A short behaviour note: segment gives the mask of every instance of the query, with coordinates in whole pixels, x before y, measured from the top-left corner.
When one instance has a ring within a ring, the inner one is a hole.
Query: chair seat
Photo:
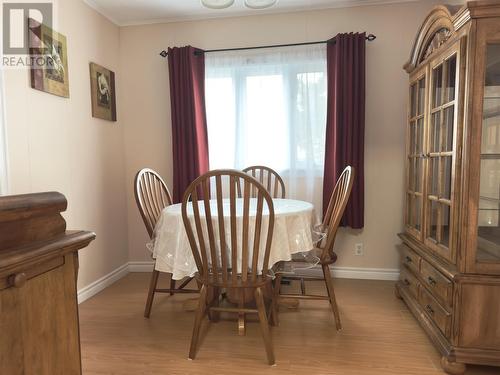
[[[297,253],[292,255],[292,261],[283,261],[276,264],[273,268],[273,272],[293,272],[294,269],[301,268],[307,268],[306,264],[312,264],[305,258],[310,256],[319,258],[318,264],[330,265],[336,262],[338,258],[335,252],[331,251],[326,258],[322,260],[321,256],[324,250],[319,248],[315,248],[307,252],[307,256],[301,255],[304,253]],[[299,265],[300,263],[305,265]]]

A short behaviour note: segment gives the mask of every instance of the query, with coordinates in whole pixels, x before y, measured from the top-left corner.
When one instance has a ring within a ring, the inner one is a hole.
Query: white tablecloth
[[[291,259],[292,254],[311,250],[313,246],[313,241],[311,229],[316,222],[313,205],[307,202],[287,199],[273,199],[275,215],[275,223],[269,263],[270,266],[279,261],[286,261]],[[156,260],[155,267],[158,271],[172,273],[175,280],[179,280],[187,276],[193,276],[197,269],[182,220],[181,204],[167,206],[163,211],[155,229],[154,241],[147,246],[153,251],[153,256]],[[252,217],[255,218],[256,210],[256,199],[250,199],[250,225],[249,238],[253,240],[253,228]],[[216,202],[214,199],[211,203],[211,208],[214,230],[217,234],[217,209]],[[229,201],[224,201],[224,208],[225,226],[229,229]],[[238,199],[236,216],[241,218],[243,210],[242,199]],[[262,228],[267,227],[268,212],[264,203]],[[192,211],[192,206],[188,206],[188,216]]]

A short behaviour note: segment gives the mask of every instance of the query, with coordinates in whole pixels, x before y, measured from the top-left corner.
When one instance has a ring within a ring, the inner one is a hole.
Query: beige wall
[[[168,46],[190,45],[206,49],[288,43],[329,39],[338,32],[365,31],[377,35],[377,41],[367,44],[366,150],[365,174],[366,188],[366,228],[361,231],[343,230],[338,239],[337,248],[342,254],[338,265],[348,267],[385,268],[398,268],[398,258],[395,246],[398,241],[396,235],[402,228],[404,144],[407,88],[407,77],[402,68],[419,25],[436,1],[423,1],[381,6],[359,7],[284,14],[255,16],[189,22],[123,27],[120,31],[122,79],[121,83],[124,93],[122,101],[125,132],[126,168],[130,260],[135,261],[148,260],[145,244],[147,237],[133,198],[132,181],[136,171],[147,165],[162,173],[171,186],[172,178],[171,139],[167,61],[157,54]],[[365,255],[360,258],[353,255],[354,243],[364,242]]]
[[[91,111],[89,72],[89,62],[93,61],[116,71],[117,89],[121,90],[118,51],[120,35],[119,28],[87,6],[80,0],[59,0],[57,4],[55,29],[67,37],[68,47],[70,99],[62,98],[31,89],[29,82],[29,73],[25,70],[6,70],[5,75],[6,109],[7,115],[7,136],[9,155],[9,181],[11,194],[56,190],[61,192],[68,198],[68,210],[64,215],[70,229],[83,229],[95,231],[98,237],[88,248],[80,252],[80,264],[79,287],[85,286],[127,262],[127,229],[123,141],[124,125],[122,121],[124,114],[118,113],[118,122],[114,123],[92,118]],[[121,104],[118,97],[118,111]]]

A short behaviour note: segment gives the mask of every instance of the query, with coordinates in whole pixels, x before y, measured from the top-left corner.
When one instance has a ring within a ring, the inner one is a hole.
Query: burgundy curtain
[[[205,60],[203,51],[194,48],[192,46],[168,48],[168,56],[170,87],[173,156],[173,202],[180,202],[187,187],[195,178],[209,170],[208,141],[205,104]]]
[[[326,212],[330,197],[338,177],[346,166],[350,165],[354,167],[355,177],[353,188],[341,225],[358,229],[364,227],[364,134],[365,112],[365,33],[347,33],[337,35],[327,45],[327,64],[328,86],[327,118],[323,191],[323,212]]]

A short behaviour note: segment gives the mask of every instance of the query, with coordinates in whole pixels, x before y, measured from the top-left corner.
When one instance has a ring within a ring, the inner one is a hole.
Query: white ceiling
[[[129,25],[179,21],[188,20],[241,16],[257,14],[290,12],[304,10],[333,8],[391,3],[417,1],[419,0],[279,0],[275,6],[262,10],[254,10],[244,7],[244,0],[236,0],[232,7],[220,10],[207,9],[201,5],[200,0],[83,0],[89,5],[118,25]]]

